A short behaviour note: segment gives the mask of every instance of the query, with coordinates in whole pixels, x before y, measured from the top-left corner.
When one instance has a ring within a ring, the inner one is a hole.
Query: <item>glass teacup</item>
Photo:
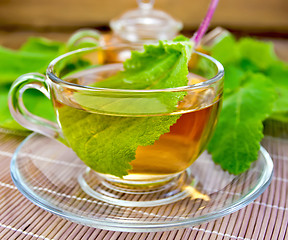
[[[176,201],[186,195],[185,186],[189,185],[192,179],[186,171],[204,150],[210,138],[216,123],[221,103],[223,84],[222,78],[224,73],[222,65],[216,60],[209,56],[199,52],[194,52],[189,63],[188,85],[175,88],[159,89],[132,89],[111,88],[110,82],[103,81],[123,70],[123,61],[130,57],[131,50],[141,50],[143,46],[133,45],[110,46],[81,49],[62,55],[51,62],[47,69],[46,76],[33,73],[22,75],[15,82],[11,88],[9,95],[9,106],[12,115],[20,124],[29,129],[58,140],[70,147],[87,166],[87,171],[79,177],[79,183],[88,194],[104,201],[120,205],[133,206],[153,206]],[[25,107],[23,101],[23,93],[30,88],[37,89],[52,101],[58,123],[52,122],[31,114]],[[148,196],[154,194],[143,201],[125,199],[125,193]],[[173,109],[167,105],[167,99],[172,99],[180,95],[182,96]],[[95,190],[95,180],[99,184]]]

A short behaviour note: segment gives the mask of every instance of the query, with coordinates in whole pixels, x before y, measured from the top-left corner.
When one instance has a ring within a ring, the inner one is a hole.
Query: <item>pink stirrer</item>
[[[197,31],[196,31],[191,39],[195,44],[194,48],[196,48],[199,44],[202,38],[206,32],[207,30],[214,13],[218,4],[219,0],[211,0],[208,10],[205,17],[201,23]]]

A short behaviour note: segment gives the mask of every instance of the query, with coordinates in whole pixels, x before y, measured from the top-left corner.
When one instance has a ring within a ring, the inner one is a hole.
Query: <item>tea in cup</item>
[[[156,66],[148,66],[154,59],[142,53],[143,47],[132,43],[81,49],[64,54],[51,62],[47,69],[46,76],[33,73],[20,76],[12,86],[9,95],[9,107],[14,118],[23,126],[39,133],[56,139],[70,147],[87,166],[87,171],[83,174],[95,179],[114,191],[121,193],[148,194],[149,192],[166,191],[160,197],[144,204],[140,201],[141,206],[152,206],[174,201],[183,196],[183,186],[180,186],[186,171],[205,149],[216,124],[222,97],[223,83],[222,77],[224,73],[222,65],[216,60],[209,56],[199,52],[193,52],[197,61],[190,61],[186,63],[187,73],[177,86],[169,87],[169,79],[180,76],[182,69],[175,67],[178,63],[171,58],[167,57],[156,61]],[[37,89],[50,99],[56,114],[57,122],[52,122],[29,113],[23,103],[23,92],[30,88]],[[79,181],[84,191],[101,200],[115,203],[119,205],[138,206],[137,201],[124,200],[118,197],[103,196],[103,192],[91,187],[85,177],[80,176]],[[147,64],[141,67],[141,71],[136,71],[142,61],[131,63],[130,59],[139,57],[147,59]],[[165,71],[168,63],[171,67]],[[181,85],[182,80],[187,82]]]

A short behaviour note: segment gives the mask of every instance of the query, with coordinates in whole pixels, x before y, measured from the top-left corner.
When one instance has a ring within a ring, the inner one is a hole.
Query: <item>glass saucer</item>
[[[165,231],[194,226],[227,215],[244,207],[260,195],[270,183],[273,172],[273,164],[269,155],[262,146],[257,161],[253,163],[250,169],[241,175],[235,176],[229,174],[213,163],[210,155],[205,152],[192,165],[188,170],[193,176],[193,180],[184,187],[189,194],[177,201],[159,206],[145,207],[135,207],[121,206],[99,200],[93,197],[82,190],[79,177],[87,172],[87,168],[77,157],[73,151],[58,141],[33,133],[23,141],[14,154],[11,164],[11,175],[15,184],[22,194],[35,204],[46,210],[71,221],[92,227],[115,231],[136,232],[144,232]]]

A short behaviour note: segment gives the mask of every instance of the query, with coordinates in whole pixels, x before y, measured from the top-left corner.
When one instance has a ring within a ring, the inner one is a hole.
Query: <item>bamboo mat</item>
[[[234,213],[216,220],[201,225],[179,230],[149,233],[134,233],[106,231],[77,224],[61,218],[46,211],[33,204],[20,193],[11,180],[9,166],[13,153],[24,137],[18,136],[3,132],[0,133],[0,239],[43,239],[47,240],[66,239],[81,239],[114,240],[118,239],[133,240],[167,240],[182,239],[217,240],[238,239],[242,240],[275,239],[279,240],[288,239],[288,140],[288,126],[274,122],[266,127],[266,134],[262,144],[270,154],[274,163],[274,174],[271,184],[265,192],[253,202],[246,207]]]

